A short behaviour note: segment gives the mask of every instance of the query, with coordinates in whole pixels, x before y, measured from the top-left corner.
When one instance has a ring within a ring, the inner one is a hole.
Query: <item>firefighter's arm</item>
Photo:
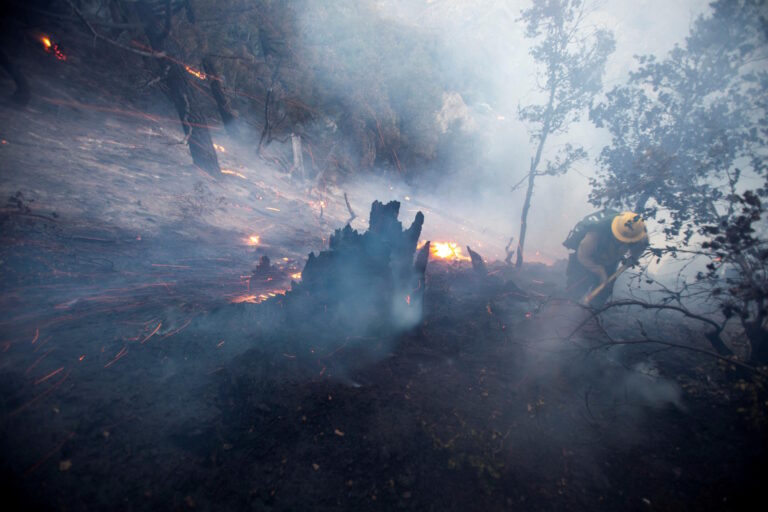
[[[577,259],[582,266],[599,277],[602,284],[608,280],[605,268],[594,260],[594,255],[596,254],[598,245],[598,238],[597,234],[593,232],[589,232],[584,237],[580,243],[576,252]]]

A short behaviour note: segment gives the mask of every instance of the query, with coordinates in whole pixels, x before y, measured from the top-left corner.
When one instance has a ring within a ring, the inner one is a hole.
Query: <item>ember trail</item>
[[[768,332],[766,61],[765,4],[760,0],[611,1],[307,0],[30,0],[0,6],[0,468],[6,501],[26,510],[639,510],[742,510],[754,501],[766,459]]]

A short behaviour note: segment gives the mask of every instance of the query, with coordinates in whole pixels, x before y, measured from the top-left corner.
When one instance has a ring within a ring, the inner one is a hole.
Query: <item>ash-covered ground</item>
[[[365,232],[370,201],[403,197],[371,197],[371,189],[306,187],[257,158],[252,148],[228,140],[214,128],[222,167],[233,172],[214,180],[192,165],[173,115],[152,93],[121,82],[105,69],[81,76],[81,68],[49,60],[28,67],[35,94],[29,106],[0,105],[1,222],[0,243],[0,435],[5,503],[20,503],[18,510],[387,510],[397,508],[420,510],[742,510],[757,491],[765,458],[765,391],[761,380],[709,355],[644,344],[616,346],[606,334],[645,323],[694,345],[702,336],[695,325],[661,315],[643,316],[618,309],[598,323],[585,309],[558,298],[564,282],[564,264],[529,263],[520,270],[489,260],[485,274],[464,260],[431,259],[425,272],[422,319],[406,329],[347,333],[319,307],[307,318],[280,314],[286,291],[297,286],[309,252],[327,249],[330,235],[351,217],[343,193],[348,190],[356,228]],[[489,234],[454,222],[459,243],[474,245]],[[426,240],[432,222],[443,230],[455,220],[424,207]],[[403,206],[399,220],[410,226],[416,208]]]

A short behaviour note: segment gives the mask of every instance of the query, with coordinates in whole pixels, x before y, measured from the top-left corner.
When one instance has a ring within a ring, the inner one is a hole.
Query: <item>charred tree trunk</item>
[[[221,76],[218,71],[212,58],[208,56],[202,60],[203,69],[207,76],[210,89],[215,101],[223,123],[227,132],[231,136],[236,137],[238,134],[236,123],[237,115],[233,110],[229,101],[223,90]]]
[[[177,111],[194,164],[214,177],[218,177],[220,169],[217,157],[208,128],[207,121],[199,105],[199,101],[188,81],[188,74],[183,66],[175,60],[165,59],[159,61],[167,94]],[[135,5],[139,19],[144,25],[145,33],[153,50],[157,52],[165,52],[165,41],[170,32],[172,12],[170,0],[163,2],[140,1]]]
[[[517,267],[521,267],[523,263],[523,252],[527,229],[527,218],[530,207],[534,184],[535,172],[535,168],[532,163],[528,178],[528,184],[521,217],[521,223],[519,239],[517,251],[516,264]]]
[[[516,261],[516,267],[522,267],[524,259],[523,254],[527,228],[527,218],[530,207],[534,186],[534,182],[541,159],[543,150],[551,128],[554,105],[554,101],[556,90],[556,83],[551,76],[552,84],[549,93],[549,97],[546,111],[537,149],[534,157],[532,158],[528,178],[528,184],[521,217],[521,224]]]
[[[168,89],[168,94],[177,110],[194,163],[199,167],[214,177],[218,177],[221,171],[209,131],[206,118],[197,105],[197,99],[189,85],[186,73],[181,66],[172,62],[165,81]]]

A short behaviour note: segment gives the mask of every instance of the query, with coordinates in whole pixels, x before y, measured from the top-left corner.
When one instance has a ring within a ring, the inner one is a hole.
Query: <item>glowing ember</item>
[[[230,300],[230,303],[236,304],[243,303],[250,303],[257,304],[262,302],[270,298],[285,294],[287,290],[279,289],[268,292],[256,295],[257,294],[249,294],[238,296]]]
[[[53,53],[55,57],[59,60],[66,61],[67,57],[60,48],[58,44],[55,43],[47,36],[44,35],[39,38],[46,52]]]
[[[260,242],[260,237],[257,235],[252,235],[246,240],[247,244],[251,246],[255,246],[259,244]]]
[[[433,256],[440,259],[462,261],[470,261],[470,257],[462,255],[461,248],[454,242],[433,242],[430,247],[430,251]]]
[[[302,275],[302,273],[301,272],[297,272],[292,274],[289,276],[293,279],[301,279]]]
[[[258,300],[259,296],[255,295],[243,295],[234,298],[229,302],[234,304],[243,303],[256,303],[261,302]]]
[[[247,179],[245,175],[242,174],[228,169],[221,169],[221,173],[223,174],[232,175],[239,177],[243,179]]]
[[[225,147],[222,146],[214,143],[213,146],[214,147],[216,151],[218,151],[222,153],[226,153],[226,151]]]
[[[185,66],[185,70],[190,74],[201,80],[205,80],[208,76],[206,74],[193,68],[189,66]]]

